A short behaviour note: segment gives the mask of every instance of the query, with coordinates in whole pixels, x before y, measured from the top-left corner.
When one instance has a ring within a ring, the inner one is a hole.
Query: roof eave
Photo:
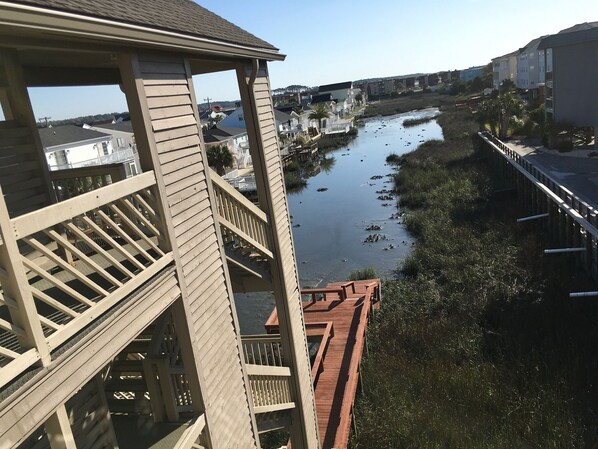
[[[96,39],[126,46],[140,46],[166,50],[176,49],[184,52],[247,58],[254,58],[272,61],[276,60],[281,61],[287,57],[274,49],[253,47],[189,35],[137,25],[119,22],[33,6],[0,1],[0,25],[5,25],[33,29],[64,36],[74,36],[86,39]]]

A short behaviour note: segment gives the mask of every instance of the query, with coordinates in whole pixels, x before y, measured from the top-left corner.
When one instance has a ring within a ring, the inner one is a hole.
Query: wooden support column
[[[39,165],[39,176],[43,178],[45,187],[48,194],[48,203],[56,203],[56,197],[51,183],[49,170],[41,141],[39,135],[35,118],[31,104],[18,54],[16,50],[0,49],[0,67],[4,67],[7,86],[5,93],[5,98],[2,99],[3,110],[10,110],[10,118],[29,128],[31,135],[32,143],[35,148]],[[6,103],[6,109],[4,105]]]
[[[270,225],[268,230],[274,259],[271,263],[272,281],[277,310],[284,358],[292,373],[291,386],[296,407],[292,412],[291,441],[294,449],[319,448],[319,439],[310,365],[296,263],[282,168],[275,125],[270,85],[266,62],[255,60],[237,68],[237,73],[255,175],[260,207],[267,213]]]
[[[44,335],[25,270],[9,216],[8,210],[0,187],[0,233],[3,243],[0,247],[0,263],[4,271],[0,274],[3,293],[5,300],[10,299],[15,302],[15,307],[8,307],[12,323],[24,331],[19,338],[19,343],[23,349],[36,348],[43,365],[48,365],[50,361],[49,347]]]
[[[51,449],[77,449],[71,427],[70,421],[64,405],[61,405],[56,411],[45,423],[45,427],[48,438],[50,442]]]
[[[168,241],[173,253],[182,298],[173,309],[175,325],[182,348],[182,355],[196,413],[204,413],[206,421],[204,445],[216,449],[232,447],[252,448],[258,446],[257,427],[253,419],[240,348],[240,341],[233,296],[228,277],[222,239],[215,214],[216,206],[210,192],[210,183],[188,60],[182,56],[157,54],[133,54],[120,56],[121,78],[131,114],[142,170],[155,170],[161,208]]]

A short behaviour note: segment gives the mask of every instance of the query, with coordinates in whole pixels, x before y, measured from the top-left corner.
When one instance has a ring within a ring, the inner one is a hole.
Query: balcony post
[[[277,133],[275,127],[273,106],[266,62],[256,60],[251,64],[238,66],[237,75],[253,163],[260,206],[268,216],[270,225],[268,229],[271,250],[274,256],[271,266],[273,288],[278,316],[285,365],[290,367],[292,374],[290,385],[296,407],[292,412],[291,441],[294,449],[319,448],[319,439],[310,364],[296,264],[282,169],[279,152]]]
[[[250,412],[250,400],[246,388],[235,320],[234,303],[230,283],[226,276],[225,258],[222,240],[215,217],[214,197],[210,193],[210,183],[189,62],[183,55],[142,54],[133,53],[120,56],[121,75],[131,114],[142,170],[151,169],[155,171],[161,211],[175,262],[182,297],[172,309],[187,377],[191,387],[196,414],[203,410],[206,421],[207,444],[214,449],[229,447],[257,447],[257,428]],[[224,367],[227,371],[226,376],[218,377],[217,373]]]
[[[46,432],[49,440],[51,449],[77,449],[70,422],[64,403],[56,411],[46,422],[45,425]]]
[[[15,302],[16,307],[8,307],[12,322],[24,330],[24,335],[19,338],[19,343],[23,349],[37,348],[43,367],[50,363],[50,356],[49,347],[45,338],[36,308],[34,299],[29,288],[29,284],[15,236],[12,227],[6,203],[0,186],[0,233],[3,243],[0,247],[0,263],[3,269],[0,273],[1,283],[5,300],[9,299]]]

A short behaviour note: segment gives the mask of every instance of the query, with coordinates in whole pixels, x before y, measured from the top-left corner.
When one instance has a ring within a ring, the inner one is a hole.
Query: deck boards
[[[303,302],[303,310],[306,327],[309,333],[310,325],[332,322],[334,335],[329,341],[328,348],[324,358],[324,369],[320,374],[314,389],[318,424],[322,449],[346,449],[351,421],[350,415],[357,387],[358,371],[358,363],[350,363],[362,358],[363,340],[371,303],[376,300],[374,292],[366,298],[366,285],[374,283],[380,288],[380,280],[355,281],[355,294],[349,287],[346,301],[337,300],[338,295],[328,293],[326,301]],[[275,330],[277,321],[275,310],[266,324],[268,331]],[[338,288],[347,282],[328,283],[327,288]],[[345,397],[347,389],[350,393]]]

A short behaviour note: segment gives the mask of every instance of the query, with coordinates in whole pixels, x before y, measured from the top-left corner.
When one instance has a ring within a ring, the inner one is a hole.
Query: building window
[[[106,142],[102,142],[102,145],[103,155],[107,155],[109,154],[108,147],[108,143]]]

